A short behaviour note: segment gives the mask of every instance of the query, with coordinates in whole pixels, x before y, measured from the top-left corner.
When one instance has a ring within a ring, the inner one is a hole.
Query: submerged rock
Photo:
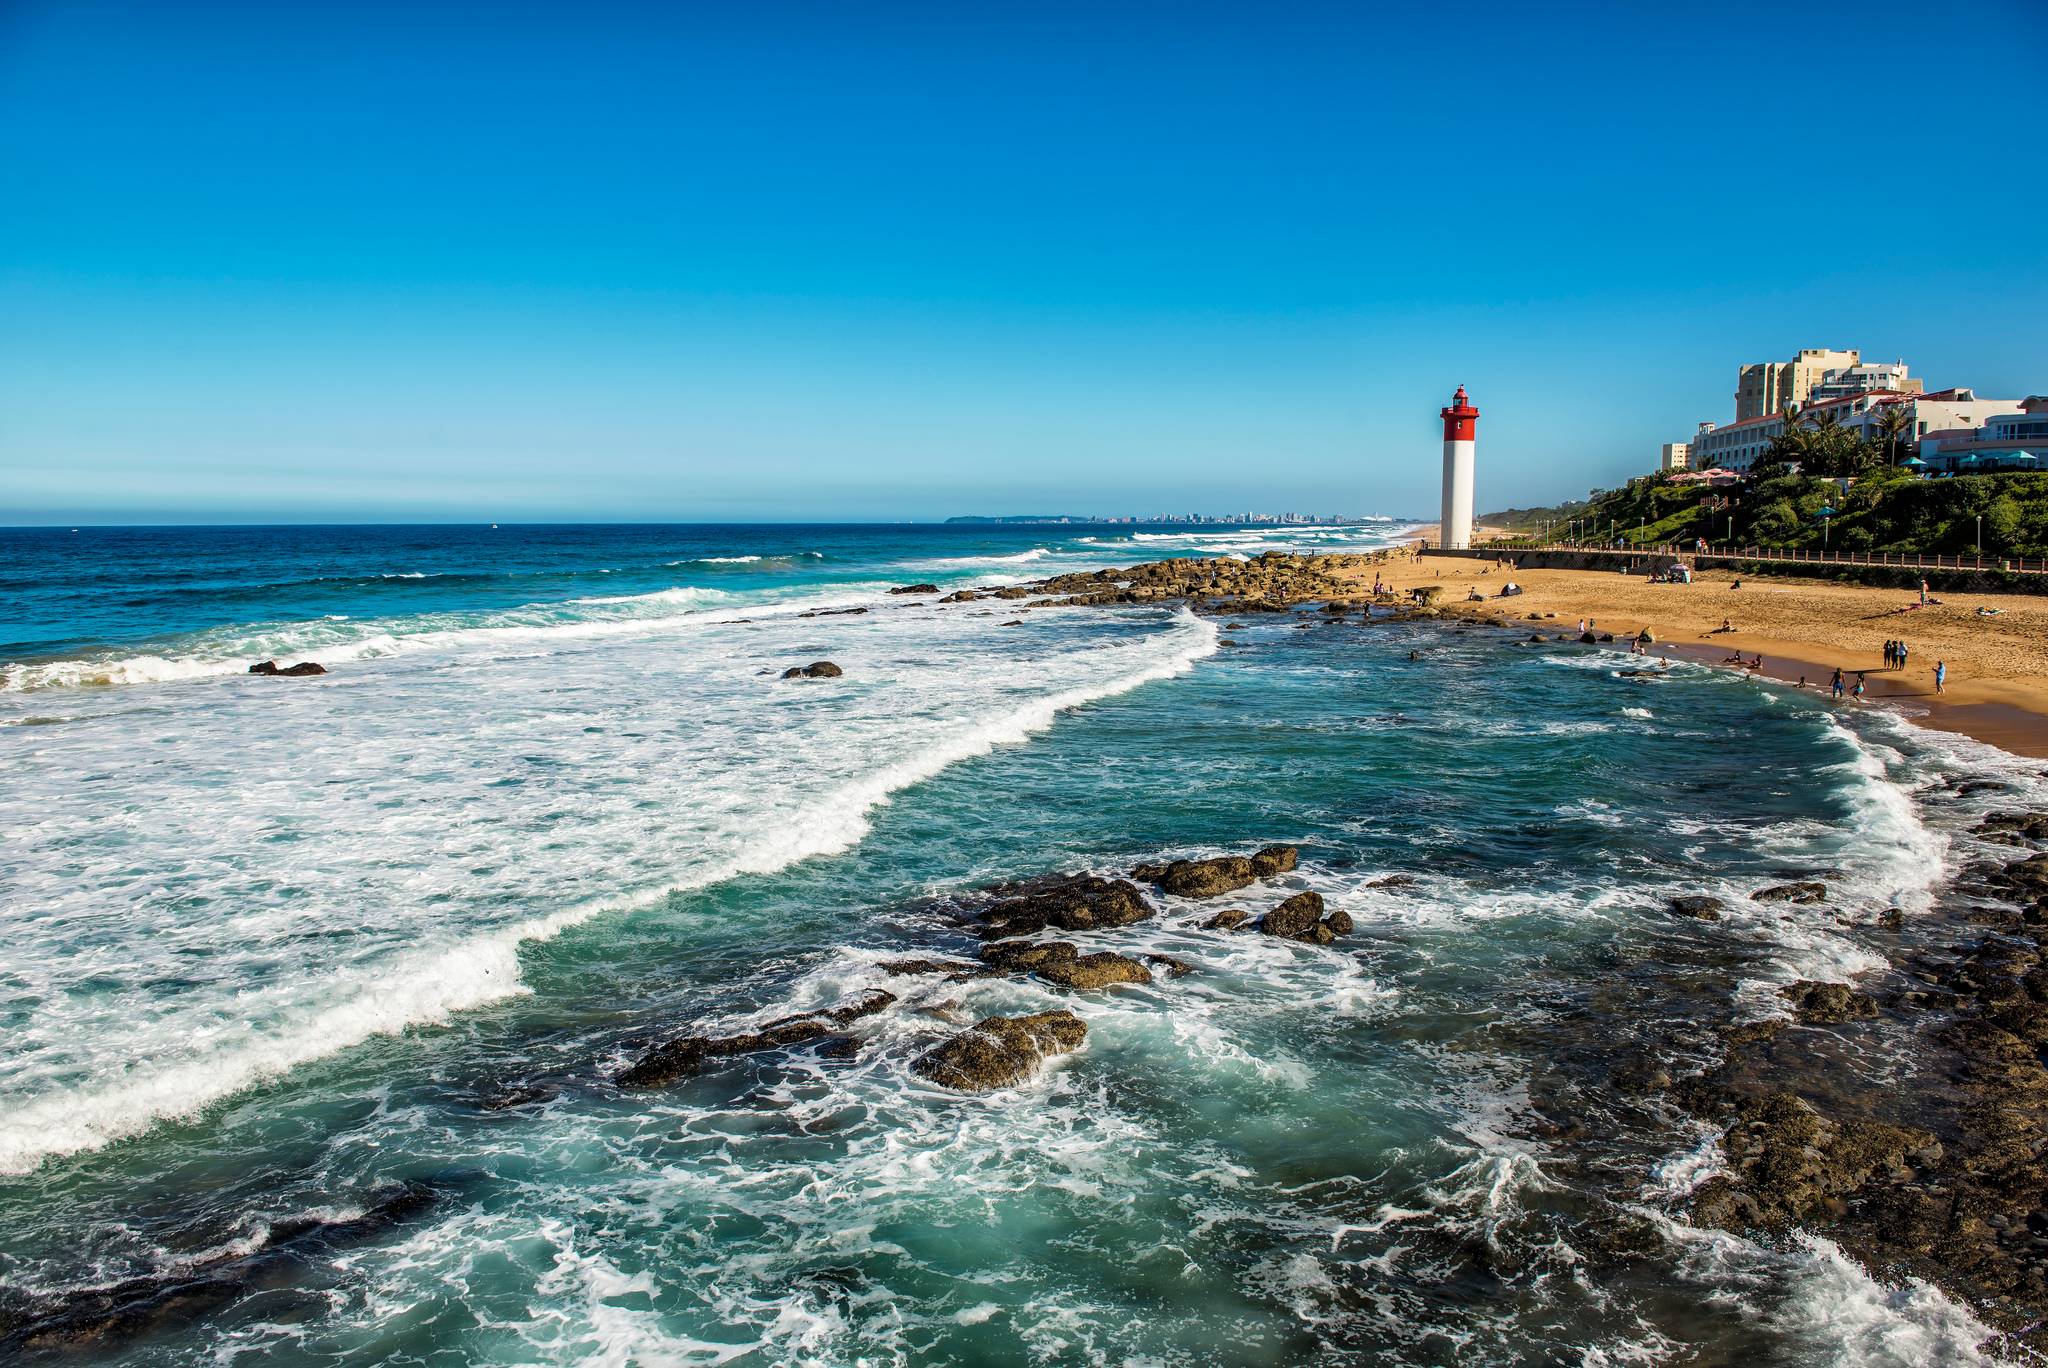
[[[954,603],[978,601],[982,597],[981,593],[973,589],[963,589],[955,591],[939,601],[943,603]]]
[[[894,587],[886,591],[892,595],[929,594],[939,592],[939,585],[928,583],[918,583]]]
[[[709,1061],[805,1043],[835,1034],[835,1028],[883,1010],[897,1000],[895,995],[879,988],[850,1003],[824,1012],[779,1019],[755,1031],[727,1037],[688,1036],[659,1045],[617,1076],[615,1081],[625,1088],[661,1087],[696,1073]]]
[[[1247,911],[1237,908],[1231,908],[1219,912],[1202,924],[1202,929],[1228,931],[1234,931],[1245,925],[1250,918]]]
[[[305,661],[284,667],[279,667],[274,660],[267,660],[249,667],[248,673],[254,675],[281,677],[303,677],[323,675],[327,673],[326,668],[317,662]]]
[[[1783,902],[1795,904],[1812,904],[1826,901],[1827,890],[1825,884],[1815,881],[1806,881],[1767,887],[1751,894],[1752,900],[1760,902]]]
[[[1382,890],[1394,890],[1411,888],[1419,885],[1421,881],[1417,876],[1406,874],[1394,874],[1370,881],[1364,886],[1369,889]]]
[[[782,676],[785,680],[799,678],[840,678],[844,671],[836,664],[828,660],[820,660],[804,666],[792,667],[784,672]]]
[[[988,1016],[966,1031],[932,1048],[912,1063],[911,1072],[942,1086],[967,1091],[981,1092],[1011,1086],[1031,1076],[1044,1059],[1077,1050],[1086,1037],[1086,1025],[1070,1011],[1058,1010],[1017,1017]]]
[[[1710,921],[1719,920],[1726,905],[1721,898],[1710,895],[1683,895],[1669,898],[1667,904],[1669,910],[1675,914]]]

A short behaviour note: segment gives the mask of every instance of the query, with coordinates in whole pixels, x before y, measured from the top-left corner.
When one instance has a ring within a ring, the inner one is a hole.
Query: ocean
[[[885,592],[918,581],[950,590],[1179,555],[1377,547],[1398,529],[900,525],[0,530],[0,1355],[127,1364],[1960,1364],[1992,1361],[1972,1314],[1924,1282],[1875,1280],[1819,1234],[1761,1243],[1688,1224],[1683,1200],[1718,1164],[1709,1129],[1655,1108],[1611,1109],[1582,1062],[1687,1022],[1703,983],[1737,1016],[1783,1013],[1778,987],[1882,967],[1880,912],[1932,916],[1990,805],[2048,798],[2041,762],[1687,662],[1648,679],[1615,652],[1469,629],[1273,613],[1222,622],[1168,607],[1046,608]],[[956,907],[990,883],[1294,842],[1297,870],[1215,904],[1159,897],[1160,915],[1097,939],[1191,966],[1148,984],[1077,994],[1027,979],[891,975],[884,960],[974,953]],[[958,1095],[909,1072],[916,1054],[981,1016],[1065,1006],[1087,1022],[1087,1044],[1017,1089]],[[838,1005],[881,987],[898,1000],[856,1026],[853,1054],[790,1048],[726,1060],[666,1089],[622,1090],[612,1077],[657,1042]],[[1217,905],[1261,906],[1312,888],[1357,926],[1328,947],[1200,929]],[[1834,892],[1817,911],[1748,902],[1756,886],[1822,871]],[[1670,917],[1673,893],[1726,897],[1721,922]],[[318,678],[251,677],[262,659],[325,664]],[[844,676],[784,682],[783,670],[823,658]]]

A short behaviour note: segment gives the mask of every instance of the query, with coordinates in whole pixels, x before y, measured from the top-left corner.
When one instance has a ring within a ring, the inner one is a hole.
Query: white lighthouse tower
[[[1451,405],[1440,410],[1444,426],[1442,504],[1439,546],[1444,549],[1465,549],[1471,546],[1476,420],[1480,412],[1470,404],[1465,388],[1461,385],[1457,390]]]

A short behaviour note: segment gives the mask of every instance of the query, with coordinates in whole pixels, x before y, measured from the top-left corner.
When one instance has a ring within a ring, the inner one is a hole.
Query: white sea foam
[[[589,657],[554,633],[540,655],[507,655],[505,631],[443,637],[443,657],[365,680],[347,703],[317,704],[302,690],[192,711],[154,767],[127,772],[143,799],[121,842],[98,853],[92,834],[123,801],[111,786],[80,796],[71,775],[112,765],[136,743],[126,721],[112,714],[38,751],[0,798],[0,819],[26,836],[7,847],[1,873],[22,895],[9,926],[23,989],[21,1050],[0,1072],[0,1172],[23,1172],[50,1156],[95,1148],[339,1050],[520,992],[519,951],[606,912],[849,847],[863,836],[873,806],[956,763],[1049,727],[1060,712],[1178,673],[1215,649],[1216,628],[1185,613],[1146,634],[1083,616],[1066,648],[968,632],[941,613],[829,621],[847,636],[854,678],[828,710],[811,705],[817,693],[758,681],[754,632],[708,632],[691,656]],[[193,952],[247,959],[246,973],[162,997],[146,985],[185,978]],[[1005,686],[960,662],[985,651],[1049,651]],[[485,665],[494,706],[478,715],[469,697],[431,672]],[[129,984],[108,1003],[65,987],[96,976]],[[340,942],[305,934],[333,917],[358,933]],[[821,628],[785,615],[755,627],[810,635]],[[331,787],[310,807],[301,791],[308,766]],[[624,690],[639,711],[623,729],[612,725]],[[209,782],[227,756],[238,766],[232,786]],[[780,738],[734,754],[731,736]],[[544,909],[503,922],[500,906]],[[197,780],[168,803],[162,784]],[[663,652],[661,639],[636,637],[639,652]],[[311,748],[277,738],[312,730]],[[80,955],[87,934],[105,948]]]

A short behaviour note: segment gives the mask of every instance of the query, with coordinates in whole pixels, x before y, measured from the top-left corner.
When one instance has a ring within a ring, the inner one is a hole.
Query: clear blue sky
[[[2048,391],[2048,182],[2042,168],[2048,8],[2033,0],[1905,8],[1894,21],[1766,5],[1323,5],[239,4],[0,0],[0,522],[928,517],[964,512],[1215,510],[1434,511],[1440,406],[1462,381],[1480,406],[1480,506],[1555,500],[1648,469],[1656,444],[1731,415],[1735,366],[1809,345],[1850,346],[1989,396]]]

